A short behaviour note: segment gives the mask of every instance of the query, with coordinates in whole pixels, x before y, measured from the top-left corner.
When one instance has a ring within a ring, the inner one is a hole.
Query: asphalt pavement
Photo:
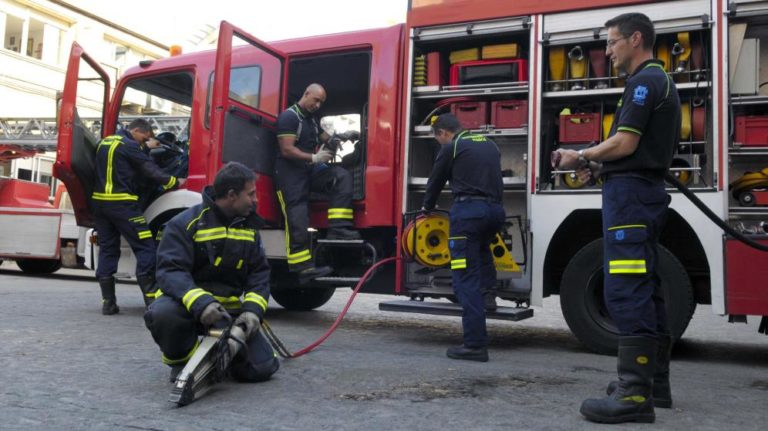
[[[615,358],[588,353],[570,333],[561,316],[557,297],[546,299],[544,308],[536,308],[534,318],[521,322],[489,322],[491,362],[483,363],[456,361],[444,357],[445,348],[461,341],[460,321],[456,318],[380,312],[377,304],[392,297],[380,295],[360,295],[339,329],[318,349],[300,358],[282,361],[281,368],[269,382],[255,384],[221,383],[213,392],[188,407],[178,408],[167,400],[172,386],[167,382],[168,370],[160,361],[160,353],[143,324],[141,295],[136,284],[118,283],[119,316],[101,316],[98,286],[88,271],[65,270],[50,277],[27,277],[6,261],[0,270],[0,430],[456,430],[571,430],[607,428],[587,422],[577,412],[584,397],[599,396],[615,374]],[[757,318],[747,324],[730,324],[722,317],[713,315],[708,306],[700,306],[682,342],[677,345],[671,363],[674,409],[658,409],[655,425],[621,424],[620,429],[764,430],[768,421],[768,337],[757,333]],[[347,289],[339,291],[329,303],[314,312],[289,312],[271,302],[267,317],[278,336],[294,351],[316,340],[332,323],[350,295]]]

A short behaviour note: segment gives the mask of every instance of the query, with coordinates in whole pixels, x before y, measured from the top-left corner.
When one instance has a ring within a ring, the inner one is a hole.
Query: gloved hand
[[[258,316],[254,312],[245,311],[240,314],[237,318],[234,323],[235,326],[239,326],[243,328],[245,333],[245,338],[249,339],[258,332],[261,322]]]
[[[323,146],[318,152],[312,155],[312,163],[315,164],[322,163],[326,163],[332,160],[333,156],[332,152]]]
[[[231,317],[224,308],[219,302],[212,302],[204,309],[200,316],[200,322],[206,327],[210,327],[222,320],[231,321]]]

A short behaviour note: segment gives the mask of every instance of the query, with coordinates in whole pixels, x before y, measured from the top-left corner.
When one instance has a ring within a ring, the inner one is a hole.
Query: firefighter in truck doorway
[[[237,381],[254,382],[266,380],[279,369],[279,363],[269,343],[259,331],[268,304],[270,271],[258,230],[264,223],[256,213],[255,173],[238,162],[230,162],[217,173],[213,186],[206,187],[203,192],[203,202],[188,209],[174,217],[165,227],[158,251],[157,279],[160,295],[148,308],[144,316],[146,325],[161,350],[163,362],[171,367],[172,383],[197,349],[202,334],[212,327],[221,328],[233,323],[243,329],[247,348],[240,351],[230,365],[229,372]]]
[[[589,421],[615,423],[632,421],[651,422],[655,420],[654,406],[668,408],[672,403],[669,379],[669,365],[671,342],[664,300],[657,271],[658,263],[658,240],[666,220],[670,197],[665,190],[664,176],[670,167],[674,151],[680,138],[681,116],[680,101],[675,84],[665,71],[663,63],[653,58],[655,30],[648,17],[639,13],[626,13],[607,21],[607,44],[606,53],[619,69],[629,74],[608,138],[597,146],[576,151],[560,149],[559,169],[576,169],[580,179],[587,181],[599,172],[604,182],[602,188],[602,210],[604,249],[604,299],[609,312],[619,331],[618,362],[618,381],[609,384],[606,398],[584,400],[580,411]]]
[[[333,270],[328,266],[316,267],[313,262],[309,232],[309,191],[329,194],[327,240],[357,240],[361,238],[359,232],[353,229],[352,180],[350,173],[344,167],[329,164],[335,155],[320,142],[328,142],[329,135],[321,130],[317,119],[314,115],[326,100],[326,91],[321,85],[314,83],[307,87],[300,100],[278,116],[277,133],[279,150],[275,166],[278,197],[285,222],[288,270],[297,274],[300,283],[306,283],[312,279],[330,274]]]
[[[500,231],[505,220],[505,212],[501,202],[503,187],[500,153],[495,143],[481,135],[475,135],[463,130],[457,118],[451,114],[441,114],[432,126],[435,137],[441,146],[428,181],[422,210],[432,210],[446,182],[450,180],[453,197],[453,204],[450,211],[449,244],[451,259],[452,283],[455,294],[462,307],[463,345],[449,348],[446,353],[448,358],[488,362],[488,340],[485,315],[486,309],[495,310],[496,306],[493,294],[496,282],[496,272],[490,246],[492,239]]]
[[[117,270],[120,253],[121,236],[127,240],[136,257],[136,277],[147,306],[155,297],[155,270],[156,248],[155,241],[139,204],[143,181],[148,180],[160,185],[164,190],[174,189],[185,182],[162,171],[150,157],[146,146],[154,134],[148,120],[139,118],[134,120],[126,127],[100,141],[96,151],[96,182],[92,197],[99,250],[96,274],[102,293],[102,315],[112,315],[120,312],[116,300],[114,275]]]

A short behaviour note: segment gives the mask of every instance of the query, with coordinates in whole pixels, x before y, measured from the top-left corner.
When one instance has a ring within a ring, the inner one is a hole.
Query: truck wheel
[[[279,304],[286,309],[294,311],[309,311],[317,308],[328,302],[335,292],[335,288],[310,287],[306,288],[290,288],[276,289],[271,292],[271,295],[275,300]]]
[[[601,238],[586,245],[572,258],[564,271],[560,288],[560,299],[563,315],[573,334],[589,349],[600,354],[616,355],[618,343],[618,332],[606,308],[603,297],[603,244]],[[690,280],[684,268],[677,258],[663,246],[659,246],[659,275],[665,299],[671,332],[675,340],[679,339],[687,328],[696,306]]]
[[[57,259],[20,259],[15,262],[23,272],[33,274],[49,274],[54,272],[61,268],[61,261]]]

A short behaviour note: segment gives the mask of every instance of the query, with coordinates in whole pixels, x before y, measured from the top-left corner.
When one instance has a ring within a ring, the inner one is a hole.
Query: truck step
[[[341,285],[347,285],[354,286],[360,279],[360,277],[316,277],[313,281],[330,284]]]
[[[462,307],[458,304],[408,300],[395,300],[379,303],[379,310],[384,311],[402,312],[413,313],[452,316],[460,317],[462,314]],[[499,306],[496,311],[490,311],[486,312],[486,318],[501,320],[518,321],[533,317],[533,309],[529,308],[505,307]]]

